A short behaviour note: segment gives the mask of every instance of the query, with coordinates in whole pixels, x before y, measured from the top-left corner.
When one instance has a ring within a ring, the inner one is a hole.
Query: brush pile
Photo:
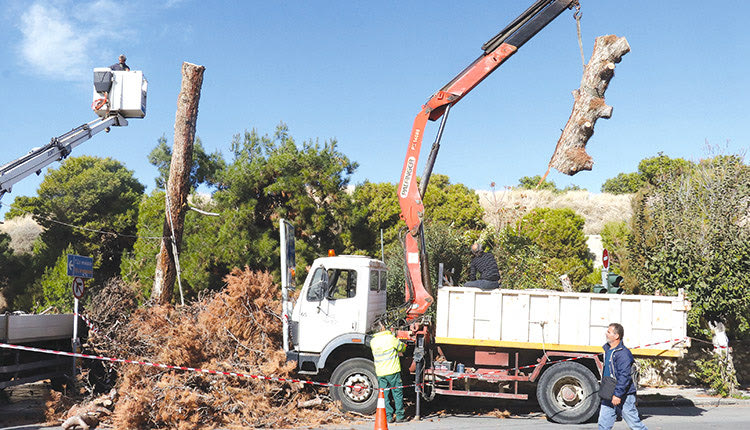
[[[135,308],[135,296],[122,284],[111,284],[105,287],[89,308],[90,320],[101,329],[89,337],[89,346],[96,354],[142,361],[255,375],[293,378],[294,363],[287,363],[281,345],[282,334],[280,288],[273,284],[271,274],[235,269],[225,280],[227,285],[223,291],[206,296],[187,306],[142,306],[128,314],[127,307]],[[128,364],[103,363],[108,375],[118,373],[116,389],[119,396],[109,422],[116,428],[269,428],[313,426],[350,421],[354,417],[342,414],[333,403],[318,401],[326,396],[328,389],[299,383],[286,383]],[[299,405],[314,405],[304,409]]]

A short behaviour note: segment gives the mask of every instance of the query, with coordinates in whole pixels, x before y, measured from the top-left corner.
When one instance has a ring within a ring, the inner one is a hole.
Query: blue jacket
[[[611,357],[614,376],[617,381],[614,392],[614,396],[622,399],[625,395],[636,394],[636,387],[633,383],[631,374],[634,358],[629,349],[621,342],[613,350]],[[605,343],[603,347],[605,354],[611,349],[609,344]]]

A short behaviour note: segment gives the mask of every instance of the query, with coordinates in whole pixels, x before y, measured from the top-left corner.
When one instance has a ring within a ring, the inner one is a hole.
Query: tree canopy
[[[83,156],[67,158],[57,169],[50,169],[39,187],[36,197],[17,196],[6,217],[11,218],[32,212],[36,222],[43,226],[44,230],[39,239],[35,251],[41,265],[45,267],[53,265],[62,252],[70,245],[76,254],[91,256],[95,259],[95,268],[99,275],[106,278],[118,273],[122,252],[131,248],[135,240],[138,205],[145,188],[134,176],[132,171],[127,169],[118,161],[108,158]]]
[[[546,267],[546,271],[556,278],[563,274],[567,274],[574,285],[582,286],[584,279],[591,273],[593,266],[593,259],[589,252],[583,232],[584,218],[577,214],[571,209],[536,208],[522,218],[517,230],[518,234],[526,238],[538,248],[540,252],[539,256]],[[554,285],[559,285],[559,280],[555,279]]]
[[[278,269],[279,248],[278,221],[284,217],[294,225],[297,236],[297,262],[301,267],[330,248],[344,250],[346,242],[345,226],[349,218],[351,200],[346,191],[350,176],[358,166],[338,150],[335,139],[321,143],[310,141],[304,142],[298,147],[285,124],[280,124],[272,136],[259,134],[254,130],[235,136],[232,142],[233,160],[215,172],[221,187],[210,197],[194,199],[193,203],[212,212],[219,213],[219,217],[207,217],[191,211],[186,216],[180,260],[184,283],[192,294],[207,288],[220,288],[222,277],[234,267],[247,267],[259,270]],[[158,242],[138,238],[134,254],[122,264],[122,276],[150,288],[153,277],[153,258],[158,248]],[[164,214],[164,192],[155,192],[142,203],[138,225],[139,231],[159,232]],[[216,166],[225,165],[217,159]]]
[[[382,230],[388,273],[389,304],[396,305],[403,299],[404,278],[400,212],[395,184],[365,182],[352,188],[349,182],[358,165],[339,150],[336,140],[296,142],[283,123],[269,136],[253,130],[236,135],[232,141],[229,162],[218,152],[207,154],[198,140],[191,173],[191,206],[218,214],[210,217],[193,211],[187,212],[180,259],[181,277],[188,297],[195,297],[201,290],[221,288],[223,277],[234,267],[269,270],[278,276],[278,219],[287,218],[296,228],[298,282],[304,276],[307,264],[333,247],[337,252],[380,256]],[[636,173],[623,173],[607,181],[601,190],[616,193],[635,193],[631,223],[608,223],[600,234],[610,252],[612,268],[624,275],[627,292],[674,294],[683,287],[693,304],[689,319],[691,334],[706,334],[707,321],[724,321],[735,335],[750,335],[750,272],[746,261],[750,261],[750,169],[739,155],[719,155],[695,163],[661,154],[642,160]],[[14,254],[7,236],[0,234],[0,288],[7,305],[22,309],[53,305],[62,311],[69,307],[68,281],[64,271],[65,253],[94,256],[97,283],[118,275],[148,291],[153,283],[155,259],[164,220],[164,185],[172,153],[162,136],[148,158],[160,171],[156,189],[148,197],[132,172],[115,160],[92,157],[71,158],[49,171],[35,197],[17,197],[7,219],[31,212],[44,229],[31,254]],[[435,284],[439,262],[457,283],[463,283],[469,262],[468,245],[477,240],[496,256],[504,288],[560,288],[559,276],[567,273],[577,290],[586,292],[588,284],[598,280],[583,232],[584,219],[570,209],[537,208],[499,230],[486,226],[477,193],[462,184],[453,184],[447,176],[434,173],[424,198],[426,243],[430,260],[426,266]],[[521,177],[519,187],[535,188],[542,177]],[[543,181],[541,188],[559,192],[553,182]],[[200,185],[207,185],[211,194],[196,193]]]
[[[217,175],[225,166],[225,162],[220,152],[206,153],[199,136],[195,141],[193,148],[193,164],[190,174],[190,186],[193,191],[201,184],[205,184],[211,187],[218,187]],[[157,167],[159,175],[155,180],[155,184],[158,189],[165,189],[169,174],[172,152],[172,148],[168,146],[166,138],[163,136],[158,139],[157,146],[148,154],[148,159],[151,164]]]
[[[620,173],[613,178],[607,179],[602,186],[601,191],[613,194],[625,194],[636,193],[644,186],[648,184],[653,185],[665,178],[669,177],[673,174],[689,170],[694,164],[681,158],[671,158],[661,153],[655,157],[645,158],[638,164],[638,171],[633,173]]]
[[[750,211],[750,169],[739,156],[720,155],[700,162],[687,169],[682,162],[651,176],[651,182],[639,192],[634,203],[634,214],[628,252],[630,259],[630,276],[638,290],[645,293],[660,292],[674,294],[680,288],[684,288],[693,305],[689,315],[689,325],[692,333],[710,335],[706,321],[721,321],[726,323],[730,332],[739,335],[750,335],[750,274],[747,263],[750,257],[750,230],[747,225]]]
[[[543,182],[541,175],[530,176],[532,177],[527,176],[521,177],[519,180],[518,188],[525,189],[535,189],[555,191],[557,190],[556,184],[552,181],[544,180]]]

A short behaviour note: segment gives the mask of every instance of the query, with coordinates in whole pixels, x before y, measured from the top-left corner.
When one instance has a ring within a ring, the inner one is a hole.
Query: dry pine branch
[[[620,62],[623,55],[630,51],[630,46],[625,38],[611,35],[596,37],[594,49],[588,64],[584,70],[580,88],[573,91],[574,101],[573,110],[557,144],[555,151],[548,165],[567,175],[573,175],[582,170],[591,170],[594,161],[585,151],[586,144],[594,132],[594,124],[598,118],[610,118],[612,113],[612,107],[605,104],[604,95],[610,81],[614,75],[615,64]]]

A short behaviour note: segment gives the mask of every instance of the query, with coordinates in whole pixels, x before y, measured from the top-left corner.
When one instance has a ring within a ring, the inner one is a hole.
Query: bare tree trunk
[[[572,175],[582,170],[591,170],[594,161],[585,151],[586,144],[594,132],[594,124],[598,118],[610,118],[612,113],[612,107],[605,104],[604,95],[610,81],[614,75],[615,63],[619,63],[623,55],[630,51],[630,47],[625,38],[612,35],[596,37],[595,45],[592,55],[584,71],[580,88],[573,91],[574,101],[573,110],[557,144],[555,151],[548,166],[553,167],[562,173]]]
[[[205,67],[184,62],[182,68],[182,81],[181,92],[178,96],[173,147],[169,176],[166,189],[166,209],[161,247],[158,255],[151,298],[158,303],[171,303],[175,281],[177,277],[175,261],[174,248],[180,253],[185,214],[188,208],[187,200],[190,186],[190,176],[200,93],[203,80],[203,74]]]

